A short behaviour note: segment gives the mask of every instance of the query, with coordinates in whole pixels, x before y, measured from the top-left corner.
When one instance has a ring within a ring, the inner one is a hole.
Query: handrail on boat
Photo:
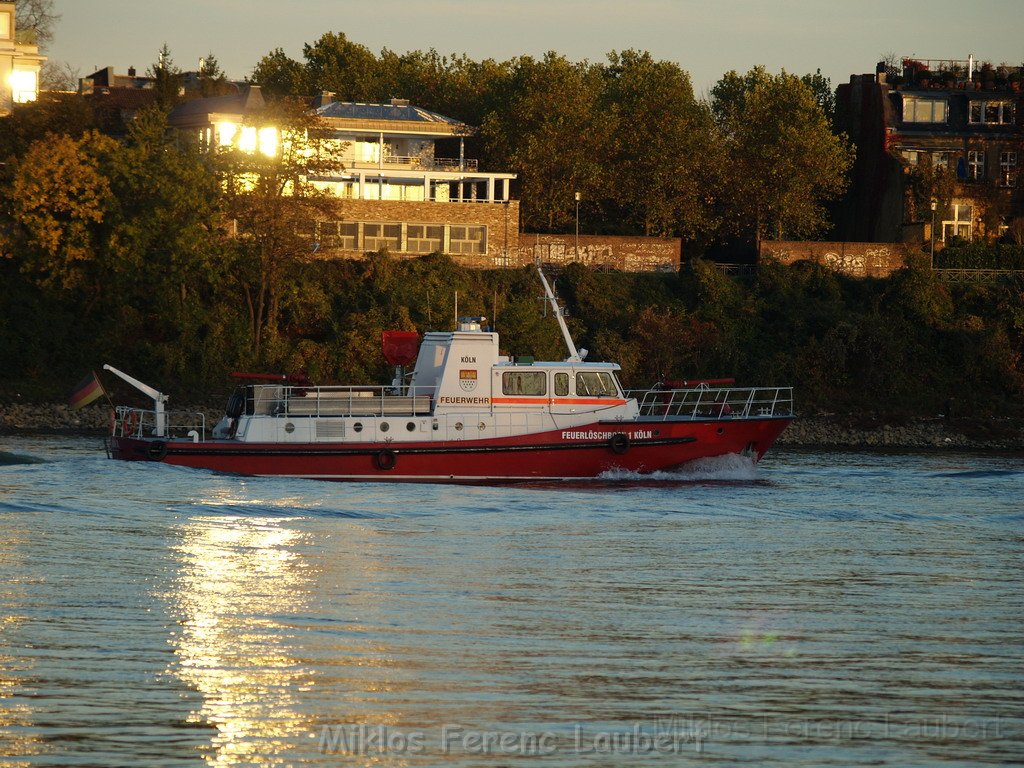
[[[793,417],[793,387],[713,388],[703,385],[694,388],[631,390],[626,392],[626,398],[636,399],[640,417],[650,419],[686,418],[703,420]]]
[[[249,390],[246,406],[246,413],[258,415],[281,416],[408,416],[425,415],[432,412],[434,387],[419,388],[418,394],[414,388],[405,387],[401,393],[396,393],[394,387],[382,386],[309,386],[253,385]]]
[[[111,434],[117,437],[136,438],[156,436],[157,414],[155,410],[118,405],[112,415]],[[163,412],[165,423],[165,438],[193,437],[194,440],[205,440],[206,434],[205,414],[200,411],[168,410]],[[192,431],[197,435],[192,436]]]

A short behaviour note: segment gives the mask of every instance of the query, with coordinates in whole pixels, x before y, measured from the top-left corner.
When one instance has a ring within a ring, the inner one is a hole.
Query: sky
[[[378,54],[384,47],[399,53],[433,48],[442,54],[467,54],[470,58],[503,60],[522,55],[540,56],[552,50],[574,61],[604,61],[608,52],[634,48],[676,63],[690,73],[696,95],[704,97],[719,78],[732,69],[743,73],[759,63],[772,72],[812,73],[819,69],[836,85],[848,81],[851,74],[870,73],[886,53],[925,59],[966,59],[971,53],[979,60],[1020,65],[1024,60],[1024,0],[373,0],[95,0],[55,0],[56,11],[62,15],[47,55],[76,69],[80,77],[110,65],[121,75],[132,65],[143,75],[166,42],[175,64],[183,70],[197,69],[198,59],[212,51],[229,77],[242,80],[262,57],[277,47],[300,62],[304,43],[313,43],[326,32],[340,32]]]

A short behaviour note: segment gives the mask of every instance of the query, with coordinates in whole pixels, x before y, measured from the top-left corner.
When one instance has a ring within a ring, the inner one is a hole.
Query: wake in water
[[[697,459],[673,470],[642,474],[634,471],[620,470],[608,470],[597,477],[601,480],[614,481],[668,481],[679,482],[710,481],[753,481],[758,479],[757,465],[751,458],[735,454],[721,456]]]

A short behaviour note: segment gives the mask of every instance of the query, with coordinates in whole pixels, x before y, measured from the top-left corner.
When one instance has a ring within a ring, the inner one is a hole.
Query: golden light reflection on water
[[[300,661],[289,617],[304,610],[309,597],[309,578],[295,549],[304,536],[288,528],[286,519],[218,517],[192,519],[183,527],[181,543],[175,549],[180,561],[180,574],[170,599],[181,628],[172,639],[177,660],[171,671],[202,696],[202,706],[189,717],[191,722],[211,725],[217,730],[205,755],[208,766],[285,765],[297,735],[308,730],[308,716],[299,713],[298,696],[312,684],[312,671]]]
[[[25,676],[30,674],[33,665],[31,659],[19,654],[15,655],[0,652],[0,766],[14,765],[6,760],[15,755],[26,757],[44,754],[50,751],[33,729],[33,712],[29,704],[13,701],[14,697],[22,694]],[[13,574],[23,572],[26,556],[31,546],[33,532],[29,529],[16,526],[7,526],[0,540],[0,571]],[[0,648],[12,648],[10,638],[18,633],[25,621],[25,617],[12,613],[0,616]],[[7,583],[0,584],[0,605],[16,606],[25,603],[17,579]]]

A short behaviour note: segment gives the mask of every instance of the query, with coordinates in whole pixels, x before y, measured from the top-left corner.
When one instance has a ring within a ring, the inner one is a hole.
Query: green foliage
[[[822,202],[839,197],[847,185],[846,173],[853,163],[853,152],[845,138],[832,133],[830,122],[811,87],[799,78],[784,71],[772,76],[762,67],[756,67],[743,76],[735,72],[727,73],[712,90],[711,108],[719,128],[727,157],[720,192],[726,226],[738,234],[750,232],[758,243],[764,237],[807,237],[822,231],[828,224]]]

